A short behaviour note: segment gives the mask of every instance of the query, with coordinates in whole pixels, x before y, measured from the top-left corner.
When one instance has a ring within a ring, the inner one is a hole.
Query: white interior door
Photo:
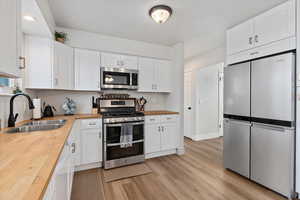
[[[201,140],[202,139],[208,139],[220,136],[219,135],[219,72],[220,64],[199,69],[196,76],[197,77],[196,82],[196,97],[197,101],[196,106],[197,106],[196,111],[196,129],[197,139]]]
[[[186,72],[184,75],[184,136],[190,138],[194,137],[193,136],[192,129],[192,119],[193,121],[192,112],[192,72]]]

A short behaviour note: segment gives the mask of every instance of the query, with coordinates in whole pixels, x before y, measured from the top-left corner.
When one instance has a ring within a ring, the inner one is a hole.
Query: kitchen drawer
[[[85,120],[81,120],[81,129],[98,129],[102,127],[102,121],[99,119],[87,119]]]
[[[152,116],[146,116],[145,119],[146,124],[149,124],[160,123],[160,116],[159,115],[156,115]]]
[[[160,116],[161,118],[161,123],[166,123],[177,122],[178,116],[176,115],[162,115]]]

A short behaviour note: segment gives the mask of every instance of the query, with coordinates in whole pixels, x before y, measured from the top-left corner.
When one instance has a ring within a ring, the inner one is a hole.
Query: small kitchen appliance
[[[137,90],[138,88],[138,70],[130,70],[122,68],[112,68],[102,67],[101,70],[101,89],[118,89]]]
[[[144,114],[140,112],[136,112],[136,98],[127,98],[127,96],[124,98],[114,98],[103,96],[99,101],[99,110],[103,117],[103,136],[104,134],[103,146],[104,169],[108,169],[142,162],[145,160],[144,143]]]

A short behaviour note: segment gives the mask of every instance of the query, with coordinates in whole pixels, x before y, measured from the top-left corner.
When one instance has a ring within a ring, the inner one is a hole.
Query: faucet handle
[[[16,113],[14,119],[16,123],[16,121],[17,119],[19,115],[20,114]]]

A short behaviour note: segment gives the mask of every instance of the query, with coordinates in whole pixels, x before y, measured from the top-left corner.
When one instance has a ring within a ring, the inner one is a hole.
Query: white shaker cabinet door
[[[147,124],[145,128],[145,152],[146,154],[150,153],[159,152],[161,149],[161,141],[160,134],[161,134],[159,130],[160,130],[160,124]]]
[[[243,23],[232,28],[227,31],[227,55],[231,55],[242,51],[247,50],[254,47],[254,37],[253,39],[254,31],[254,24],[252,19]]]
[[[55,41],[54,46],[54,63],[53,68],[54,82],[53,86],[57,89],[73,89],[74,87],[74,60],[73,56],[74,56],[73,48],[67,46],[61,43]]]
[[[75,49],[75,64],[74,62],[75,68],[75,89],[78,90],[100,90],[100,53],[95,51],[84,50],[80,49]]]
[[[112,68],[116,68],[120,67],[120,63],[121,57],[119,54],[105,53],[101,53],[101,67]]]
[[[87,164],[89,164],[102,161],[102,131],[99,129],[91,129],[89,130],[81,130],[81,163],[82,165]]]
[[[178,139],[178,128],[176,124],[174,123],[165,123],[167,124],[162,124],[161,129],[162,129],[161,134],[161,150],[168,150],[175,149],[177,145]]]
[[[157,83],[156,82],[157,88],[157,92],[171,92],[171,84],[170,80],[172,76],[171,73],[170,66],[171,68],[171,62],[166,60],[157,60],[156,63],[156,79],[155,79]]]
[[[0,38],[0,74],[2,74],[13,77],[18,77],[20,72],[18,61],[20,45],[20,41],[17,41],[20,39],[19,34],[21,30],[19,25],[20,21],[20,7],[21,5],[19,0],[0,0],[0,11],[1,15],[0,20],[1,27]]]
[[[126,69],[133,70],[137,70],[138,68],[138,57],[136,56],[122,55],[121,58],[120,63],[121,67],[125,68]]]
[[[295,22],[296,18],[295,13],[295,0],[291,0],[274,8],[254,18],[254,22],[255,34],[254,36],[255,46],[259,46],[267,44],[276,41],[290,37],[295,35]]]
[[[155,80],[156,72],[155,67],[155,63],[154,59],[148,58],[140,58],[139,61],[139,91],[142,92],[150,92],[154,91]]]
[[[27,65],[25,69],[25,82],[26,88],[31,88],[50,89],[52,88],[53,78],[53,61],[52,63],[53,55],[53,43],[52,39],[33,36],[25,35],[25,55],[27,59]]]

